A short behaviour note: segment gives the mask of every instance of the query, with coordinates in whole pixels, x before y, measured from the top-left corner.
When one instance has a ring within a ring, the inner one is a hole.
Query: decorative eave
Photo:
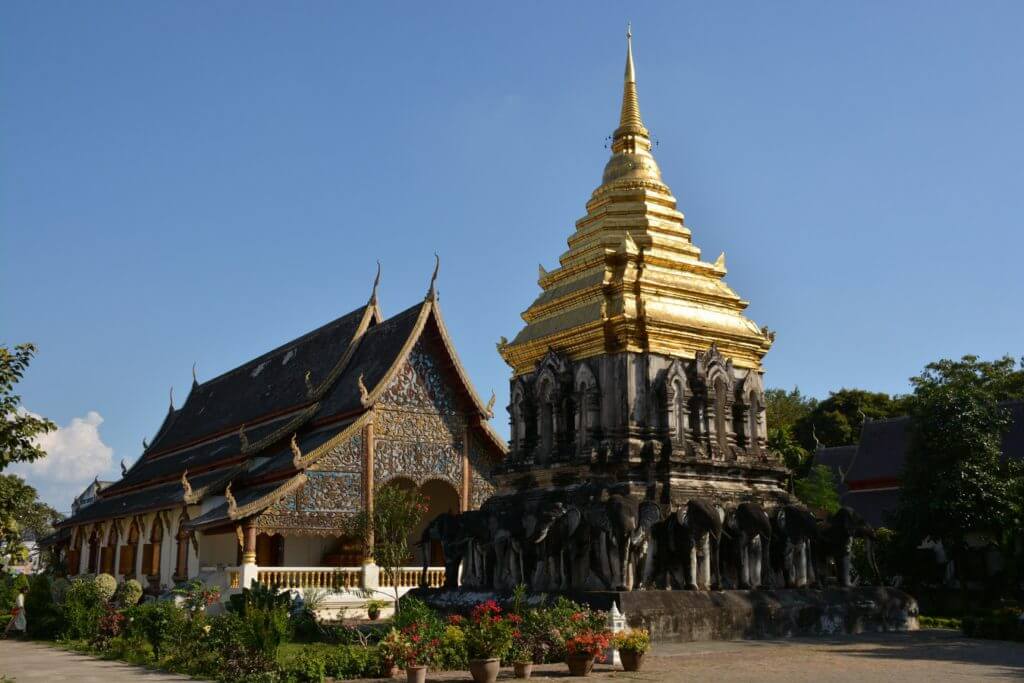
[[[225,491],[225,497],[228,503],[228,518],[233,521],[243,519],[257,513],[274,504],[306,483],[307,477],[304,473],[300,473],[286,481],[278,488],[263,496],[239,507],[230,491],[230,484]]]
[[[293,465],[296,469],[306,469],[334,448],[348,440],[361,431],[366,424],[372,421],[374,415],[372,410],[368,410],[336,435],[306,454],[302,454],[295,442],[294,436],[292,441]]]

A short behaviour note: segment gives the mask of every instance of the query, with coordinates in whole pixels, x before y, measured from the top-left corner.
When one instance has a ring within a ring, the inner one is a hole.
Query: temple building
[[[752,497],[771,503],[786,500],[784,465],[767,452],[762,360],[775,335],[742,315],[748,304],[727,285],[724,253],[713,262],[704,261],[652,153],[651,137],[641,118],[631,40],[628,36],[620,119],[612,137],[610,158],[555,270],[539,270],[540,294],[522,315],[525,325],[511,341],[502,337],[498,351],[513,370],[510,388],[511,452],[502,470],[502,493],[514,493],[581,479],[630,484],[633,493],[648,495],[655,486],[659,502],[681,502],[699,496],[730,503]]]
[[[506,446],[488,424],[494,402],[482,403],[461,366],[443,322],[433,279],[426,299],[385,320],[377,303],[377,281],[367,304],[211,380],[194,383],[182,407],[170,408],[155,437],[131,468],[122,467],[122,479],[96,491],[96,499],[60,524],[67,573],[106,572],[119,577],[137,577],[155,591],[196,575],[230,590],[255,578],[274,584],[339,588],[376,586],[380,574],[362,553],[361,540],[348,536],[349,520],[359,511],[373,508],[374,491],[387,484],[419,489],[430,501],[426,517],[475,508],[494,490],[491,471],[505,457]]]

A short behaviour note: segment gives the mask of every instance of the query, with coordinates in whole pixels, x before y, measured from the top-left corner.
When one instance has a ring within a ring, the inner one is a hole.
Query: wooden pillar
[[[187,579],[188,569],[188,555],[189,535],[188,531],[179,525],[179,529],[176,535],[177,547],[175,571],[174,572],[174,580],[179,581]]]
[[[374,453],[375,447],[374,424],[371,419],[364,428],[364,502],[366,513],[371,519],[374,511]],[[363,564],[370,564],[374,562],[373,554],[374,540],[372,528],[365,539],[366,552],[363,558]]]
[[[460,510],[464,512],[468,510],[470,506],[469,504],[471,473],[470,454],[470,432],[468,420],[464,427],[463,438],[462,471],[462,480],[460,500]]]
[[[254,523],[251,519],[245,521],[244,528],[244,536],[243,555],[242,560],[243,564],[255,564],[256,560],[256,544],[257,530]]]

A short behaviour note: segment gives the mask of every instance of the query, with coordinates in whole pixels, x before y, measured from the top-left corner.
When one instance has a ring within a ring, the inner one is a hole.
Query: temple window
[[[150,542],[144,545],[143,552],[142,573],[151,579],[159,579],[161,556],[161,548],[163,537],[163,530],[160,518],[155,518],[152,522],[152,528],[150,536]]]
[[[137,523],[133,522],[130,526],[126,543],[120,547],[119,551],[118,566],[118,573],[123,576],[130,576],[135,574],[135,563],[140,534]]]
[[[670,407],[672,421],[669,428],[673,430],[673,436],[675,441],[680,444],[684,442],[686,437],[685,433],[686,415],[686,399],[683,382],[680,378],[676,378],[672,384],[673,393],[672,398],[672,404]]]

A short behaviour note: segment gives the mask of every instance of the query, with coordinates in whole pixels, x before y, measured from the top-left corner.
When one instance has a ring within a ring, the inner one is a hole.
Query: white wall
[[[209,535],[199,532],[200,553],[199,566],[207,567],[222,564],[226,566],[237,566],[237,551],[238,545],[237,536],[233,533],[226,533]]]
[[[284,543],[284,565],[289,566],[321,566],[323,562],[323,555],[338,541],[334,538],[322,537],[286,536]]]

